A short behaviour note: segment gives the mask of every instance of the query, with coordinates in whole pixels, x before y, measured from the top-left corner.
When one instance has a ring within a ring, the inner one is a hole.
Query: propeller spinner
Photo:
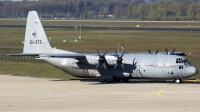
[[[99,52],[99,50],[97,50],[97,52],[99,56],[99,61],[97,65],[96,64],[96,68],[98,68],[100,64],[103,64],[104,68],[107,69],[105,62],[106,61],[105,56],[107,53],[107,49],[102,56]]]

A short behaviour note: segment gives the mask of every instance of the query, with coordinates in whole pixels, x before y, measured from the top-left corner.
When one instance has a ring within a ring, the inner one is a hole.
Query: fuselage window
[[[179,69],[183,69],[183,65],[179,65]]]

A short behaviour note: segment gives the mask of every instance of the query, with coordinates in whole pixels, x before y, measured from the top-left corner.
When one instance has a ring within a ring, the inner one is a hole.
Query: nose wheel
[[[178,84],[182,83],[182,79],[175,79],[175,82]]]
[[[99,82],[102,83],[106,82],[106,80],[102,79],[100,79]]]

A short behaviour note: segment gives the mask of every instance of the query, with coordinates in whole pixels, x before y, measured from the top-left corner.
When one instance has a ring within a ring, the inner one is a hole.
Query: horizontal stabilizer
[[[39,56],[39,54],[26,53],[21,53],[23,54],[5,54],[5,56]]]

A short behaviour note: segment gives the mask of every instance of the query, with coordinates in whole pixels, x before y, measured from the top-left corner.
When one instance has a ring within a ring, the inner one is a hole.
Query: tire
[[[107,81],[103,79],[99,79],[99,82],[104,83],[102,82],[106,82]]]
[[[175,83],[179,84],[183,81],[181,79],[175,79]]]
[[[109,79],[111,80],[107,80],[107,83],[111,83],[115,80]]]
[[[129,81],[129,79],[128,78],[124,78],[123,77],[122,82],[126,82],[125,83]]]
[[[118,83],[122,80],[120,78],[116,78],[113,80],[117,83]]]

